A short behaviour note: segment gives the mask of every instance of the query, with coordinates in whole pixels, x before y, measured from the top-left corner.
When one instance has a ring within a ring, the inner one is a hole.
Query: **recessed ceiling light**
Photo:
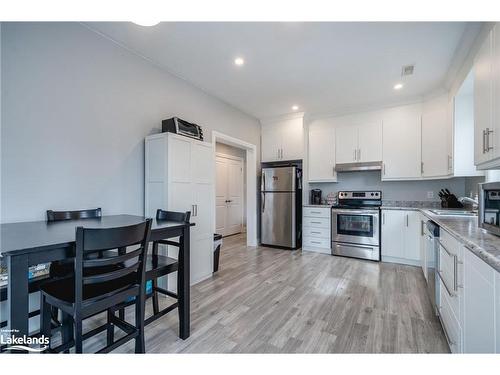
[[[300,108],[296,105],[293,105],[292,108],[293,111],[295,111],[299,109]]]
[[[141,26],[150,27],[155,26],[161,22],[157,21],[149,20],[144,20],[142,21],[131,21],[135,24]]]
[[[244,65],[245,62],[243,58],[239,57],[238,57],[234,59],[234,64],[238,66],[240,66]]]
[[[403,88],[403,84],[402,83],[398,83],[394,85],[394,89],[397,90],[399,90]]]

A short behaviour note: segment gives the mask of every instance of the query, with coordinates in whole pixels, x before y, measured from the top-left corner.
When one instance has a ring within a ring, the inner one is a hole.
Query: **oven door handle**
[[[376,216],[380,213],[379,212],[378,210],[367,210],[349,209],[332,209],[332,213],[337,214],[358,214],[367,215]]]

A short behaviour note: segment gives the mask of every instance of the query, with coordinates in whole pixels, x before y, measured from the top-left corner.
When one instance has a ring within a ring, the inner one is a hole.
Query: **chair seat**
[[[174,272],[178,270],[178,262],[176,259],[166,256],[162,255],[158,255],[148,254],[146,264],[146,278],[148,279],[155,278]]]
[[[83,300],[84,304],[88,300],[94,300],[100,297],[107,297],[110,293],[122,291],[132,287],[136,285],[137,276],[134,274],[129,274],[127,276],[107,282],[83,285]],[[47,295],[66,304],[73,304],[75,301],[75,281],[74,277],[65,278],[47,282],[41,285],[40,290]]]

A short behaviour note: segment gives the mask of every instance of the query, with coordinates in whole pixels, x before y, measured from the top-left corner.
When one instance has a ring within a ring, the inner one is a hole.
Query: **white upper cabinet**
[[[474,60],[474,163],[479,166],[486,168],[491,167],[487,163],[494,159],[499,154],[495,146],[497,135],[495,123],[499,120],[494,118],[494,112],[493,108],[497,101],[493,94],[495,85],[496,86],[500,78],[498,71],[499,67],[494,67],[498,62],[492,63],[500,52],[500,47],[493,43],[497,27],[488,33]]]
[[[382,160],[382,125],[380,121],[375,121],[364,123],[360,125],[341,125],[336,128],[336,164],[350,163],[379,162]]]
[[[347,163],[352,163],[357,161],[358,139],[358,127],[349,125],[344,125],[336,128],[336,142],[335,147],[336,159],[336,163],[340,164]]]
[[[364,124],[358,127],[358,162],[380,162],[382,159],[382,123],[378,121]]]
[[[333,126],[329,125],[316,126],[312,125],[309,127],[308,138],[308,178],[310,182],[334,182],[338,179],[334,168],[335,166],[335,130]]]
[[[421,131],[422,135],[422,177],[434,178],[449,176],[452,172],[452,160],[451,143],[452,135],[450,110],[448,105],[448,101],[446,97],[442,97],[424,103],[422,114],[422,127]]]
[[[303,114],[297,116],[289,117],[262,123],[261,142],[261,154],[262,162],[267,162],[291,160],[295,160],[302,159],[304,154],[304,139]]]
[[[383,155],[382,180],[413,179],[419,179],[421,176],[421,113],[420,106],[413,105],[399,107],[388,110],[384,116],[383,127]]]

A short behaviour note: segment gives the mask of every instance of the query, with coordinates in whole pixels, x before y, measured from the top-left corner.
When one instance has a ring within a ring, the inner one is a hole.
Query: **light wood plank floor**
[[[177,337],[178,319],[176,310],[146,327],[146,350],[151,353],[415,353],[441,353],[449,351],[438,319],[432,314],[430,301],[426,293],[423,275],[418,268],[398,265],[357,260],[307,252],[280,250],[261,247],[247,249],[243,235],[225,238],[221,254],[220,270],[214,277],[192,287],[191,337],[184,341]],[[85,342],[84,351],[94,352],[105,343],[105,332]],[[133,353],[133,341],[115,351]],[[103,322],[99,317],[85,325],[90,328]],[[127,314],[133,322],[133,307]]]

